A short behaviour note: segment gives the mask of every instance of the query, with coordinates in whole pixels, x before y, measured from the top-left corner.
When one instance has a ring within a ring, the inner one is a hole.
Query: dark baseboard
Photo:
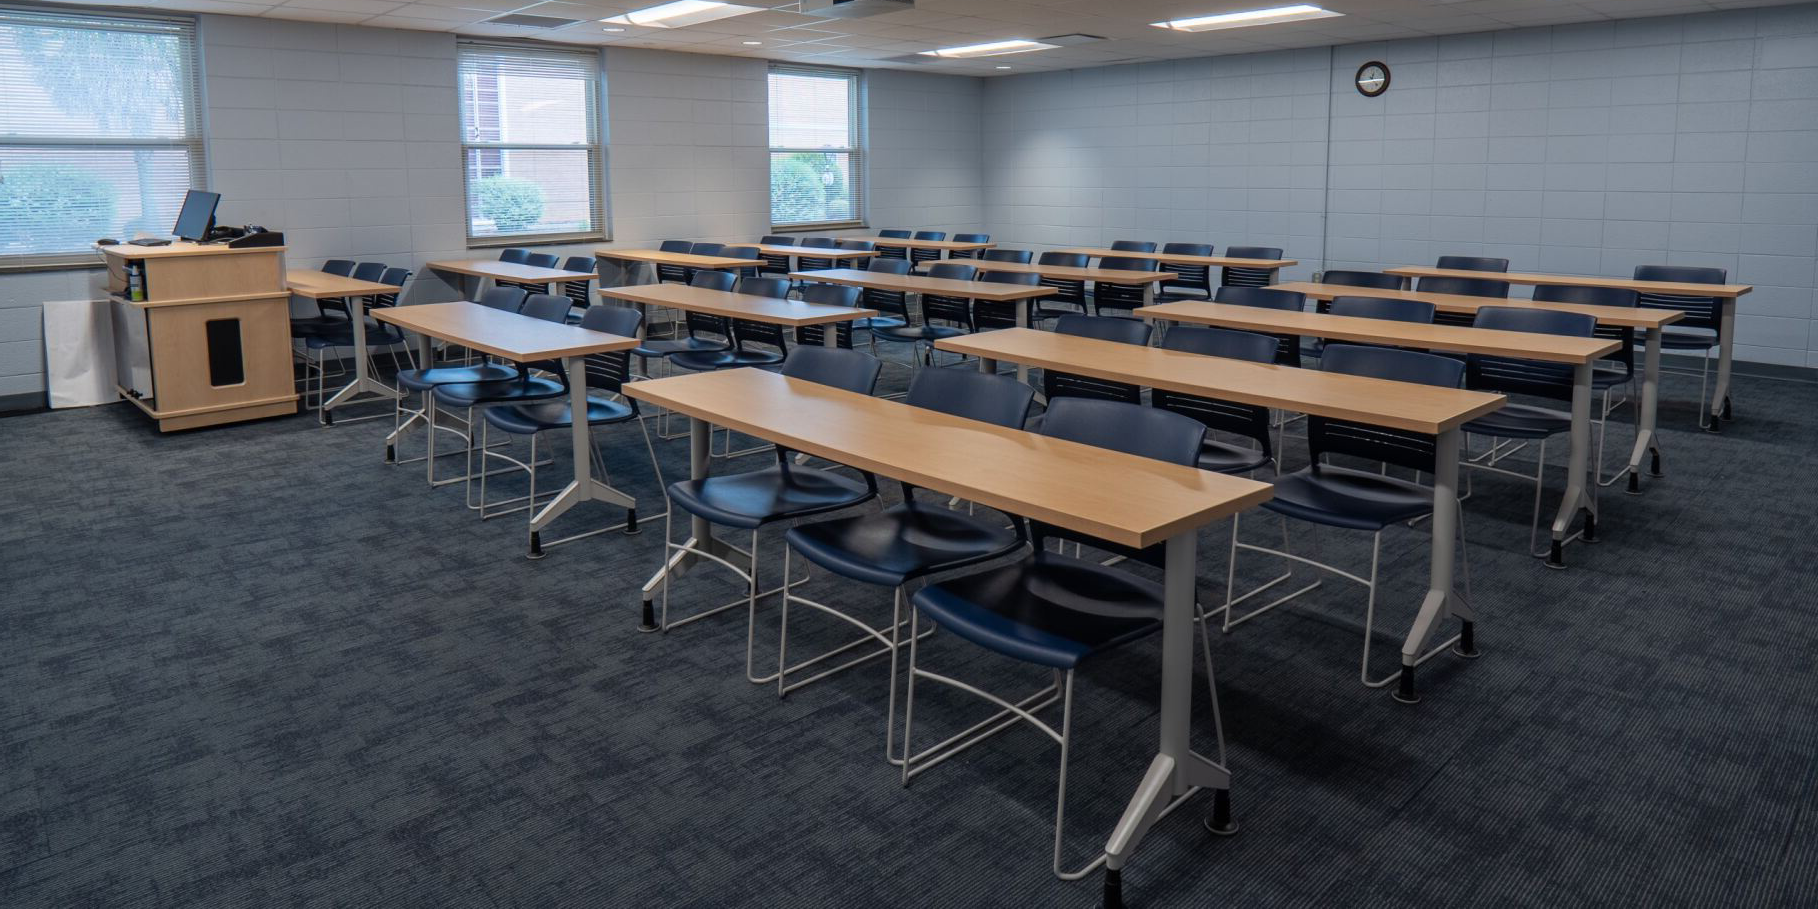
[[[1737,377],[1772,379],[1806,382],[1818,382],[1818,369],[1807,367],[1739,361],[1733,363],[1732,374]],[[1700,357],[1662,353],[1661,366],[1678,370],[1696,372],[1701,369]],[[1713,382],[1716,369],[1715,357],[1711,357],[1710,366]]]
[[[40,412],[48,409],[48,401],[47,394],[43,392],[28,393],[0,396],[0,416],[12,416]]]

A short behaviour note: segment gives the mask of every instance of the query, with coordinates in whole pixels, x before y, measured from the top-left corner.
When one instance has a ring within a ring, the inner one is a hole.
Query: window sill
[[[770,231],[777,234],[802,233],[809,233],[836,230],[869,229],[868,223],[863,221],[842,221],[811,224],[782,226],[772,225]]]
[[[517,247],[562,246],[581,244],[611,242],[610,234],[571,234],[569,235],[535,235],[479,239],[469,238],[466,243],[466,249],[491,249]]]
[[[0,257],[0,274],[61,271],[96,270],[106,268],[105,263],[97,253],[91,257],[86,255],[55,259],[49,258],[16,262],[6,261]]]

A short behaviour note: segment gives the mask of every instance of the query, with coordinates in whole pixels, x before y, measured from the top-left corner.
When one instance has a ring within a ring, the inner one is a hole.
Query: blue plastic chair
[[[977,233],[955,233],[952,238],[955,242],[970,243],[989,243],[991,238],[989,234]],[[978,254],[979,250],[955,250],[950,253],[949,258],[956,259],[974,259],[979,258]]]
[[[1073,314],[1086,314],[1088,305],[1085,282],[1078,279],[1043,276],[1039,278],[1040,285],[1055,288],[1055,293],[1039,298],[1031,314],[1034,322],[1041,322]],[[1083,253],[1043,252],[1038,258],[1038,264],[1072,268],[1084,268],[1089,266],[1089,257]],[[1052,308],[1058,304],[1071,308],[1063,309]]]
[[[1269,408],[1260,405],[1242,404],[1156,388],[1151,390],[1152,406],[1194,418],[1211,430],[1239,435],[1255,442],[1255,447],[1245,447],[1220,440],[1207,432],[1197,463],[1201,469],[1233,474],[1245,474],[1276,462],[1271,438]],[[1276,339],[1269,335],[1211,327],[1177,325],[1170,328],[1160,344],[1163,349],[1270,364],[1276,352]]]
[[[1141,386],[1069,373],[1052,369],[1043,369],[1042,392],[1049,402],[1066,397],[1081,397],[1141,403]],[[1153,328],[1148,322],[1125,318],[1079,315],[1064,315],[1057,320],[1054,329],[1055,333],[1142,346],[1148,344]]]
[[[1109,247],[1115,251],[1154,253],[1157,244],[1150,241],[1128,240],[1116,240]]]
[[[1158,270],[1171,272],[1176,276],[1162,281],[1156,299],[1158,303],[1176,300],[1209,300],[1213,292],[1210,281],[1211,267],[1207,265],[1163,262],[1151,262],[1151,266]],[[1210,244],[1188,243],[1166,243],[1162,249],[1164,254],[1195,256],[1212,256],[1214,247]]]
[[[759,275],[772,274],[786,276],[791,270],[790,263],[791,259],[790,255],[779,255],[763,254],[758,269]],[[766,246],[796,246],[795,237],[784,235],[766,235],[761,238],[760,244]]]
[[[688,271],[685,266],[673,264],[656,264],[656,274],[658,283],[667,282],[688,283]],[[691,253],[694,244],[690,241],[684,240],[664,240],[659,245],[659,251],[675,253]]]
[[[802,289],[801,298],[803,303],[850,308],[858,308],[862,289],[854,286],[829,284],[808,284]],[[796,327],[795,338],[797,345],[825,345],[825,324]],[[835,343],[840,348],[849,349],[853,348],[851,320],[835,323],[836,336]]]
[[[1227,284],[1218,288],[1214,296],[1215,302],[1300,313],[1305,310],[1305,295],[1297,292],[1264,287],[1236,286]],[[1303,344],[1299,335],[1276,335],[1278,346],[1275,362],[1290,366],[1301,366],[1300,351]]]
[[[1706,404],[1711,350],[1720,348],[1723,342],[1722,313],[1726,305],[1735,306],[1733,301],[1728,303],[1713,296],[1691,296],[1649,292],[1639,294],[1638,306],[1650,308],[1675,310],[1685,313],[1685,317],[1662,332],[1662,347],[1666,350],[1698,351],[1701,358],[1699,409],[1700,428],[1718,430],[1720,425],[1707,419],[1710,409]],[[1727,270],[1719,268],[1686,266],[1642,265],[1635,268],[1632,276],[1637,280],[1708,284],[1723,284],[1727,282]],[[1727,397],[1721,404],[1721,420],[1732,417],[1732,405]]]
[[[942,255],[941,249],[932,249],[915,248],[910,250],[910,260],[918,271],[923,263],[940,259]],[[917,240],[944,241],[948,237],[945,231],[916,231],[911,238]]]
[[[903,325],[878,327],[872,331],[873,338],[891,342],[926,346],[923,356],[924,362],[931,362],[933,343],[941,339],[963,335],[973,331],[971,301],[966,298],[926,293],[921,295],[922,324],[912,324],[912,317],[905,311]],[[928,276],[934,278],[969,281],[974,279],[977,269],[973,264],[957,262],[941,262],[930,266]],[[935,324],[937,320],[945,324]]]
[[[1034,307],[1029,300],[1011,301],[993,301],[980,299],[973,301],[973,322],[975,331],[982,331],[1017,326],[1018,307]],[[991,270],[987,264],[985,270],[974,276],[976,281],[1027,286],[1038,286],[1042,283],[1039,274],[1032,272],[1016,272]],[[1027,251],[999,250],[986,250],[987,253],[1012,252],[1023,252],[1022,263],[1027,265],[1028,257]]]
[[[1594,330],[1594,337],[1620,340],[1622,347],[1600,363],[1615,362],[1616,366],[1594,365],[1591,379],[1593,391],[1602,392],[1602,400],[1594,418],[1597,428],[1597,438],[1593,463],[1597,465],[1599,486],[1610,486],[1630,471],[1626,463],[1615,473],[1605,478],[1602,471],[1607,426],[1610,415],[1626,400],[1613,398],[1614,389],[1633,383],[1635,376],[1636,331],[1631,327],[1611,326],[1599,323]],[[1534,288],[1532,298],[1536,301],[1629,308],[1638,306],[1639,294],[1631,289],[1566,285],[1539,285]],[[1639,400],[1636,400],[1635,417],[1639,418]]]
[[[1227,266],[1222,268],[1221,285],[1237,287],[1263,287],[1276,283],[1277,269],[1245,266]],[[1225,256],[1232,258],[1280,260],[1283,254],[1283,248],[1252,246],[1232,246],[1227,248]]]
[[[1507,273],[1510,261],[1505,258],[1446,255],[1438,257],[1435,267],[1447,269]]]
[[[1000,248],[984,249],[978,258],[984,261],[993,262],[1006,262],[1020,264],[1029,264],[1032,260],[1032,251],[1024,250]]]
[[[1399,276],[1376,272],[1349,270],[1331,270],[1321,273],[1321,283],[1373,289],[1392,290],[1402,290],[1406,280]]]
[[[1144,283],[1120,283],[1096,280],[1093,287],[1092,301],[1095,315],[1105,315],[1107,309],[1126,314],[1145,305],[1145,294],[1152,286]],[[1151,272],[1157,270],[1153,260],[1123,257],[1105,257],[1099,262],[1102,269]]]

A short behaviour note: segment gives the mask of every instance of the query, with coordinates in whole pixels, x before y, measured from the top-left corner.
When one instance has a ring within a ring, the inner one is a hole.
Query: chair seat
[[[484,414],[487,422],[504,431],[520,435],[529,435],[543,430],[566,428],[572,426],[572,408],[568,402],[547,402],[535,404],[524,404],[488,408]],[[607,424],[625,421],[635,416],[634,411],[624,403],[589,397],[587,411],[589,425]]]
[[[304,338],[305,344],[309,349],[320,349],[355,346],[352,325],[343,321],[338,324],[313,331]],[[365,342],[369,348],[395,345],[404,343],[405,339],[401,330],[388,325],[376,325],[369,322],[366,327]]]
[[[346,328],[349,324],[346,318],[330,316],[316,316],[290,319],[290,332],[292,338],[305,338],[340,328]]]
[[[892,327],[885,327],[874,330],[874,334],[881,339],[903,342],[930,342],[945,338],[959,337],[968,333],[966,329],[947,325],[904,325]]]
[[[668,493],[674,505],[717,524],[742,529],[754,529],[772,521],[812,515],[860,504],[875,495],[864,482],[819,469],[781,465],[737,474],[679,481],[669,486]]]
[[[725,341],[691,337],[676,339],[645,340],[631,352],[636,356],[650,358],[663,358],[675,353],[691,351],[715,351],[728,349],[731,345]]]
[[[1433,506],[1433,489],[1409,481],[1376,473],[1320,464],[1279,477],[1274,482],[1274,495],[1262,507],[1293,518],[1336,527],[1374,531],[1430,513]]]
[[[1164,593],[1160,584],[1099,564],[1043,551],[1015,564],[931,585],[914,594],[913,604],[938,625],[981,647],[1019,660],[1060,669],[1070,669],[1089,656],[1150,634],[1160,628]]]
[[[1670,329],[1663,329],[1661,343],[1663,349],[1690,350],[1708,350],[1718,346],[1718,339],[1715,331],[1706,329]],[[1638,339],[1637,346],[1643,346],[1642,340]]]
[[[1504,438],[1539,439],[1570,431],[1571,421],[1569,413],[1555,409],[1523,404],[1507,404],[1498,410],[1463,425],[1464,432]]]
[[[853,320],[852,323],[855,329],[873,330],[874,331],[889,328],[900,327],[906,324],[903,318],[880,316],[878,317],[869,317]]]
[[[1211,301],[1211,296],[1210,292],[1199,290],[1163,290],[1155,294],[1154,299],[1156,303],[1179,301]]]
[[[520,401],[556,397],[567,393],[567,389],[559,382],[540,376],[531,376],[524,379],[515,378],[501,381],[436,385],[433,389],[434,399],[450,406],[465,407],[480,403]]]
[[[677,367],[699,371],[707,371],[754,366],[767,366],[781,364],[785,358],[782,353],[774,351],[742,349],[683,351],[669,355],[668,360]]]
[[[1266,453],[1257,448],[1242,446],[1217,440],[1209,436],[1203,441],[1197,464],[1200,469],[1216,472],[1236,474],[1246,473],[1270,463],[1271,459]]]
[[[1593,388],[1597,390],[1603,390],[1628,383],[1632,378],[1632,374],[1625,369],[1604,367],[1595,367],[1592,372],[1591,383]]]
[[[494,382],[516,378],[519,372],[513,367],[495,364],[483,364],[474,366],[442,367],[427,369],[405,369],[398,372],[397,381],[400,386],[415,391],[429,390],[439,385]]]
[[[807,524],[792,528],[785,535],[787,542],[810,561],[846,578],[881,586],[897,587],[916,577],[973,564],[1003,555],[1020,545],[1019,536],[996,520],[985,520],[938,505],[903,503],[880,512]]]

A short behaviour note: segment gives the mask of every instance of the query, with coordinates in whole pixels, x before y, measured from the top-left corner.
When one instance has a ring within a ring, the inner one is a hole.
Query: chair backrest
[[[699,242],[692,244],[689,252],[695,255],[714,256],[722,255],[725,248],[725,244],[714,242]]]
[[[1211,429],[1238,434],[1255,440],[1265,456],[1273,457],[1273,435],[1270,430],[1270,415],[1267,407],[1156,389],[1152,389],[1151,400],[1153,406],[1192,418]],[[1211,327],[1175,325],[1164,336],[1161,345],[1163,349],[1270,364],[1275,357],[1277,341],[1270,335]]]
[[[1398,276],[1378,272],[1347,270],[1331,270],[1323,272],[1321,283],[1364,288],[1391,290],[1398,290],[1402,288],[1404,279]]]
[[[1094,286],[1094,308],[1101,313],[1108,309],[1119,310],[1133,310],[1142,306],[1153,282],[1139,281],[1129,283],[1098,280]],[[1123,257],[1105,257],[1100,260],[1100,268],[1114,270],[1153,271],[1156,264],[1151,260]]]
[[[957,369],[919,369],[915,373],[905,398],[905,403],[968,419],[1019,429],[1024,426],[1035,392],[1033,388],[1008,376]]]
[[[1435,305],[1423,301],[1365,296],[1334,296],[1329,307],[1329,312],[1333,315],[1422,323],[1433,323],[1436,310]]]
[[[621,394],[623,384],[629,379],[631,350],[622,350],[587,355],[585,362],[588,387],[616,395]],[[591,306],[580,320],[579,327],[625,337],[637,337],[643,314],[634,308],[612,305]],[[625,399],[635,414],[639,410],[635,399]]]
[[[1125,402],[1076,398],[1051,399],[1040,430],[1043,435],[1181,465],[1196,466],[1206,429],[1199,421],[1173,412]],[[1037,551],[1041,551],[1048,537],[1075,540],[1158,567],[1164,564],[1165,543],[1141,550],[1104,541],[1066,529],[1030,521],[1030,537]],[[1107,477],[1107,482],[1115,483],[1116,477]]]
[[[1085,397],[1137,403],[1141,400],[1140,386],[1074,374],[1052,369],[1043,369],[1042,390],[1050,401],[1064,397]],[[1152,332],[1152,325],[1136,319],[1068,314],[1057,318],[1054,329],[1055,333],[1137,345],[1146,345]]]
[[[353,260],[339,259],[332,259],[324,262],[320,270],[326,273],[339,276],[350,276],[356,264]]]
[[[792,236],[782,235],[764,235],[759,242],[763,245],[792,246],[796,244],[796,238]]]
[[[961,262],[943,261],[928,267],[928,277],[972,281],[978,269],[973,265]]]
[[[863,289],[854,286],[814,283],[803,286],[801,298],[804,303],[852,308],[857,308]],[[809,345],[822,346],[825,342],[826,325],[799,326],[794,333],[797,345]],[[852,322],[835,322],[837,347],[852,349]]]
[[[1228,284],[1218,288],[1214,295],[1214,301],[1222,303],[1287,311],[1305,311],[1305,294],[1265,287],[1233,286]],[[1275,361],[1284,365],[1299,366],[1301,341],[1298,335],[1276,335],[1278,347]]]
[[[1163,262],[1149,262],[1148,267],[1173,273],[1174,277],[1165,280],[1160,284],[1164,290],[1171,288],[1189,288],[1211,293],[1210,275],[1211,269],[1209,265]],[[1190,243],[1167,243],[1161,248],[1164,254],[1199,256],[1212,256],[1214,247],[1210,244]]]
[[[1209,244],[1182,242],[1171,242],[1163,245],[1162,252],[1166,254],[1201,256],[1209,256],[1213,254],[1214,246]]]
[[[1431,473],[1436,465],[1437,438],[1432,435],[1310,415],[1307,428],[1310,457],[1318,471],[1322,455],[1333,454],[1352,456]],[[1454,358],[1400,349],[1335,343],[1325,346],[1320,362],[1323,371],[1388,380],[1456,388],[1461,384],[1466,364]]]
[[[866,265],[866,271],[898,275],[905,275],[910,272],[912,265],[906,260],[880,258],[872,258]]]
[[[499,257],[499,261],[507,263],[518,264],[523,264],[527,262],[528,258],[531,254],[529,250],[521,248],[507,248],[502,250]]]
[[[840,239],[836,241],[836,247],[843,250],[862,251],[875,251],[876,247],[875,241],[859,239]]]
[[[1688,315],[1674,327],[1707,329],[1720,332],[1722,304],[1715,297],[1666,294],[1647,291],[1639,294],[1638,305],[1649,308],[1680,310]],[[1721,268],[1689,266],[1643,265],[1635,267],[1633,277],[1637,280],[1662,281],[1683,283],[1722,284],[1727,283],[1727,271]]]
[[[1221,284],[1227,286],[1252,287],[1261,287],[1274,283],[1276,269],[1253,267],[1227,267],[1222,268]],[[1282,259],[1283,248],[1252,246],[1232,246],[1227,248],[1225,255],[1232,258],[1264,259],[1277,260]]]
[[[976,279],[980,281],[998,283],[1029,286],[1037,286],[1041,283],[1039,274],[1032,272],[1015,272],[991,270],[987,270],[980,273]]]
[[[803,247],[818,248],[835,248],[839,246],[839,242],[837,239],[828,237],[808,237],[802,239],[799,245]]]
[[[494,286],[482,292],[476,302],[480,305],[508,312],[517,312],[521,309],[527,294],[522,288],[510,286]]]
[[[591,278],[573,279],[564,282],[564,290],[574,306],[586,309],[594,302],[589,293]],[[573,272],[593,272],[601,260],[590,256],[570,256],[565,259],[561,266],[562,270]]]
[[[520,314],[550,322],[564,322],[573,303],[565,296],[553,295],[544,293],[530,293],[519,311]]]
[[[1110,249],[1120,251],[1154,252],[1156,248],[1156,243],[1148,241],[1132,240],[1117,240],[1112,243]]]
[[[955,233],[952,238],[955,242],[972,243],[985,243],[990,242],[990,235],[982,233]]]
[[[361,262],[353,270],[352,277],[358,280],[367,281],[377,281],[384,273],[387,267],[384,263],[376,262]]]
[[[559,261],[559,257],[555,254],[543,253],[530,253],[523,264],[540,268],[555,268]]]
[[[1509,260],[1504,258],[1446,255],[1438,258],[1435,267],[1448,269],[1507,273],[1509,266]]]
[[[908,230],[892,229],[884,229],[878,231],[877,236],[885,238],[900,239],[907,239],[912,237],[912,232]]]
[[[404,285],[411,273],[409,269],[398,267],[387,267],[378,280],[381,283],[400,288]]]
[[[1417,289],[1422,292],[1444,293],[1495,298],[1508,298],[1510,282],[1484,278],[1470,278],[1443,276],[1429,276],[1418,279]]]
[[[917,231],[912,234],[912,239],[920,240],[943,241],[947,239],[947,234],[943,231]]]
[[[1155,269],[1155,261],[1146,259],[1127,257],[1105,257],[1100,260],[1100,267],[1109,270],[1120,270],[1151,271]]]
[[[1176,325],[1171,327],[1163,338],[1160,346],[1164,349],[1262,363],[1272,363],[1275,354],[1276,342],[1272,336],[1253,332],[1203,326]]]
[[[1623,288],[1593,287],[1570,285],[1536,285],[1533,290],[1532,299],[1538,302],[1548,302],[1617,307],[1636,307],[1639,303],[1639,294],[1635,291]],[[1622,363],[1631,375],[1634,367],[1634,354],[1635,328],[1606,325],[1599,323],[1593,336],[1621,340],[1622,346],[1604,358]]]
[[[1081,268],[1087,267],[1090,257],[1084,254],[1050,251],[1041,253],[1037,264]]]
[[[1539,396],[1559,400],[1570,400],[1573,392],[1574,367],[1568,364],[1476,354],[1467,357],[1466,385],[1473,389]],[[1572,312],[1520,307],[1487,306],[1478,310],[1473,325],[1485,329],[1541,333],[1568,336],[1593,337],[1596,322],[1593,316]]]
[[[731,291],[738,280],[737,276],[728,271],[706,270],[698,270],[689,282],[690,286],[721,291]]]
[[[576,272],[593,272],[596,259],[590,256],[569,256],[561,264],[561,270]]]
[[[665,240],[660,243],[659,250],[665,252],[671,252],[688,253],[692,251],[693,243],[687,240]]]
[[[1054,329],[1056,333],[1146,346],[1152,333],[1152,326],[1147,322],[1133,319],[1070,314],[1059,317],[1056,321]]]
[[[860,351],[808,346],[798,346],[789,352],[781,370],[783,375],[867,395],[872,394],[882,362],[868,353]]]
[[[1032,257],[1031,251],[1013,249],[994,248],[983,250],[980,258],[985,261],[996,261],[1023,264],[1030,264]]]
[[[761,256],[760,252],[755,246],[724,246],[719,254],[725,257],[754,260],[758,260]]]
[[[738,279],[736,288],[739,293],[779,299],[785,299],[791,283],[787,278],[770,276],[758,277],[746,276]]]

